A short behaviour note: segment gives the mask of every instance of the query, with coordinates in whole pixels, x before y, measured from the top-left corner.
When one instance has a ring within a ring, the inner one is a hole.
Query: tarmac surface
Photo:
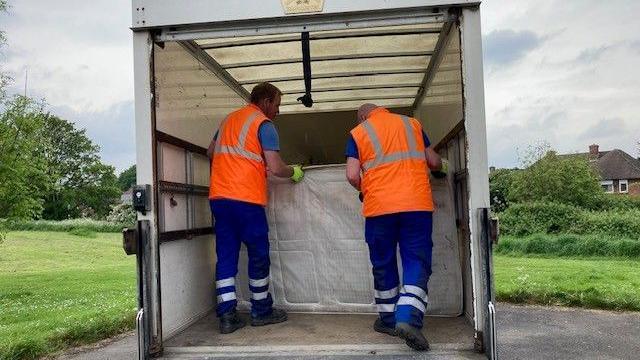
[[[622,359],[640,359],[640,313],[591,310],[567,308],[534,306],[516,306],[508,304],[499,304],[497,308],[498,338],[499,359],[599,359],[603,360]],[[55,359],[59,360],[120,360],[137,358],[135,334],[129,333],[91,346],[71,350]],[[409,352],[401,357],[405,359],[475,359],[477,356],[453,355],[444,348],[433,352],[423,353]],[[279,357],[287,359],[355,359],[372,358],[384,360],[398,358],[398,355],[371,354],[369,355],[352,355],[334,356],[312,355]],[[253,359],[249,356],[242,359]]]

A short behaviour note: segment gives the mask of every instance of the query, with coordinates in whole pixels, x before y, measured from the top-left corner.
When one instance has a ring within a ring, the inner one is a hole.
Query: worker
[[[221,333],[229,334],[243,327],[247,324],[236,312],[236,277],[241,242],[245,244],[248,254],[249,287],[251,294],[251,326],[259,326],[279,323],[287,320],[286,312],[272,307],[273,301],[269,289],[269,272],[270,268],[268,226],[265,210],[267,202],[267,171],[278,177],[290,178],[295,182],[300,182],[304,175],[300,166],[286,166],[279,153],[279,137],[272,121],[279,112],[282,92],[271,83],[260,83],[252,89],[249,104],[231,113],[224,119],[209,146],[207,154],[211,160],[211,171],[209,196],[216,238],[216,275],[217,314]]]
[[[418,120],[407,116],[396,114],[374,104],[363,104],[357,113],[359,124],[350,133],[346,153],[347,160],[346,175],[350,184],[361,192],[365,222],[365,239],[368,246],[374,280],[375,301],[379,315],[374,324],[374,330],[404,339],[407,345],[416,350],[429,350],[429,344],[422,332],[423,318],[427,304],[427,285],[431,272],[432,248],[432,214],[434,207],[429,179],[429,169],[441,171],[442,167],[441,158],[433,149]],[[399,245],[402,264],[403,280],[399,282],[396,254]]]

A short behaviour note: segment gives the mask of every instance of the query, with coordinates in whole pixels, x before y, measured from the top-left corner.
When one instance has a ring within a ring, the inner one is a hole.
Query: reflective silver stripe
[[[412,306],[420,311],[424,314],[425,310],[425,305],[418,299],[413,297],[407,296],[401,296],[397,303],[398,306],[403,305],[408,305]]]
[[[426,303],[428,299],[427,294],[423,289],[417,286],[411,285],[404,285],[401,290],[402,293],[409,293],[415,295],[421,299]]]
[[[243,148],[237,147],[228,146],[224,145],[225,146],[221,146],[220,150],[217,152],[222,154],[224,153],[237,155],[243,157],[260,162],[262,162],[262,157],[259,155],[248,151]]]
[[[269,278],[267,276],[266,278],[260,279],[249,279],[249,285],[253,286],[254,287],[259,287],[268,285],[269,281],[268,283]]]
[[[380,312],[394,312],[395,310],[395,304],[377,304],[377,311]]]
[[[256,293],[252,293],[252,299],[257,300],[262,300],[267,298],[269,293],[270,292],[266,291],[264,292]]]
[[[363,121],[363,126],[374,148],[375,158],[378,158],[383,157],[383,151],[382,146],[379,140],[375,131],[369,122],[370,121],[365,121],[364,123]]]
[[[235,278],[231,277],[229,278],[227,278],[216,281],[216,288],[220,288],[224,287],[233,286],[235,285]]]
[[[408,143],[408,148],[410,152],[412,151],[416,151],[417,149],[416,143],[413,131],[409,117],[405,116],[406,115],[401,115],[401,119],[402,119],[406,134]]]
[[[418,151],[412,151],[408,152],[398,152],[383,156],[363,163],[361,167],[365,170],[369,170],[375,167],[386,164],[394,162],[401,160],[411,159],[420,160],[425,160],[425,154]]]
[[[411,125],[410,119],[406,116],[401,116],[402,122],[405,129],[409,151],[392,153],[384,156],[382,146],[378,137],[370,123],[366,121],[362,123],[365,130],[374,148],[374,159],[362,163],[362,168],[366,171],[378,166],[402,160],[412,159],[419,160],[426,160],[424,153],[417,150],[416,142]]]
[[[220,153],[221,145],[221,141],[222,135],[224,131],[224,128],[227,123],[228,119],[228,117],[223,120],[223,121],[220,125],[219,129],[218,130],[218,135],[216,139],[216,143],[214,151],[214,155],[216,153]]]
[[[379,299],[390,299],[398,295],[398,288],[393,288],[388,290],[382,291],[376,290],[375,293],[375,297]]]
[[[250,127],[253,121],[260,114],[256,112],[249,116],[245,121],[241,130],[238,140],[238,147],[244,149],[246,141],[246,138]]]
[[[234,300],[236,299],[236,295],[235,292],[230,292],[228,293],[222,294],[217,296],[217,299],[218,303]]]
[[[234,146],[224,145],[221,144],[222,135],[229,119],[227,117],[221,124],[219,130],[214,153],[223,154],[231,154],[235,155],[259,162],[263,162],[262,155],[247,151],[245,148],[248,132],[252,123],[259,114],[257,111],[248,117],[244,122],[238,139],[238,144]]]

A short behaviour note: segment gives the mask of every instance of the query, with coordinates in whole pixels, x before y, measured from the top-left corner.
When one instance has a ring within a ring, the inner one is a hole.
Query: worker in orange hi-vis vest
[[[290,177],[295,183],[302,180],[303,172],[300,166],[287,166],[280,157],[278,134],[271,120],[278,114],[282,92],[270,83],[260,83],[253,88],[250,103],[228,115],[221,124],[208,149],[207,153],[211,161],[210,191],[209,196],[216,237],[216,278],[217,314],[220,319],[220,332],[224,334],[233,332],[245,326],[245,322],[236,312],[236,287],[235,280],[241,243],[246,245],[249,259],[248,270],[251,295],[251,326],[259,326],[287,321],[287,314],[282,310],[272,308],[273,302],[269,289],[269,270],[270,266],[268,230],[265,208],[267,201],[267,170],[277,177]]]
[[[428,350],[430,345],[422,333],[423,320],[428,298],[427,284],[431,273],[432,247],[432,214],[434,207],[429,179],[429,170],[445,172],[441,158],[430,146],[429,140],[418,121],[410,117],[393,113],[386,109],[372,104],[363,104],[358,111],[359,125],[352,129],[346,151],[347,163],[346,176],[351,185],[361,192],[365,222],[365,238],[368,245],[374,280],[375,296],[379,317],[374,324],[374,330],[404,339],[408,346],[417,350]],[[404,278],[399,282],[396,254],[399,245]]]

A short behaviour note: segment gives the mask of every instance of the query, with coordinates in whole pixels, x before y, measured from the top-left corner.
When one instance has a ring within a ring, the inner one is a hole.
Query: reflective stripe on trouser
[[[427,284],[431,271],[431,263],[432,243],[431,238],[432,222],[432,212],[420,212],[405,212],[366,218],[365,227],[365,237],[368,245],[376,292],[376,302],[380,317],[386,325],[391,326],[398,322],[404,322],[421,329],[427,300]],[[392,297],[399,285],[396,251],[399,245],[403,268],[403,285],[400,289],[399,295]]]
[[[244,242],[247,249],[249,260],[248,271],[250,280],[249,287],[252,293],[251,303],[253,316],[261,316],[271,313],[273,301],[268,291],[268,282],[270,262],[269,255],[268,228],[265,211],[262,206],[238,201],[223,199],[210,200],[211,209],[214,217],[216,240],[216,294],[217,306],[216,311],[219,316],[235,310],[237,303],[235,285],[240,247],[240,243]]]

